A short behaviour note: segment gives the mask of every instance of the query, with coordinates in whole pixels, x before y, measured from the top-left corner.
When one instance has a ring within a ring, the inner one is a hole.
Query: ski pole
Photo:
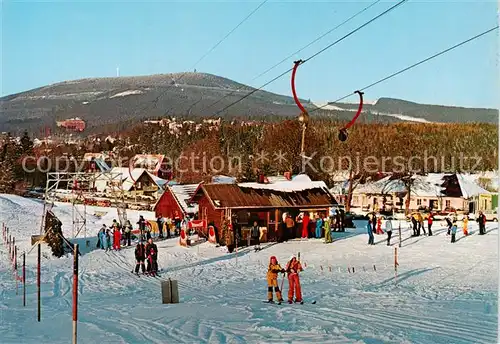
[[[281,283],[280,290],[283,294],[283,288],[285,276],[285,274],[283,274],[282,282]]]

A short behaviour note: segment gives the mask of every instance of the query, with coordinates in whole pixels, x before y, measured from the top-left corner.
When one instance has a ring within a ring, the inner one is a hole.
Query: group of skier
[[[131,237],[132,225],[128,219],[126,223],[123,227],[115,219],[112,224],[108,228],[105,223],[102,226],[98,234],[98,238],[97,247],[108,251],[112,249],[115,250],[120,250],[122,246],[131,246]]]
[[[140,268],[143,274],[147,274],[153,276],[158,275],[158,249],[152,238],[149,238],[146,245],[141,241],[139,241],[135,249],[135,260],[136,258],[135,274],[139,275],[139,270]],[[145,262],[147,262],[147,267],[145,266]]]
[[[282,268],[278,262],[276,256],[272,256],[271,255],[267,273],[268,292],[267,294],[268,298],[267,303],[274,303],[273,294],[273,289],[277,299],[279,304],[284,301],[282,297],[282,291],[285,275],[287,274],[289,283],[288,300],[288,304],[297,303],[303,303],[300,283],[299,272],[303,270],[301,264],[293,254],[285,268]],[[278,274],[283,273],[283,278],[281,282],[281,289],[278,283]]]
[[[374,234],[384,234],[382,223],[384,223],[385,231],[387,234],[387,244],[389,247],[392,234],[392,218],[390,217],[386,220],[382,220],[381,216],[377,217],[375,213],[371,213],[366,227],[369,238],[368,245],[375,245],[374,240]],[[423,231],[423,235],[427,235],[427,232],[425,231],[424,218],[420,212],[416,212],[411,215],[411,228],[413,231],[412,237],[420,236],[421,231]],[[448,215],[445,219],[447,226],[447,236],[451,236],[451,243],[456,243],[456,233],[458,228],[457,223],[458,222],[456,214],[451,219]],[[479,225],[479,235],[483,235],[486,234],[485,228],[486,222],[486,216],[480,211],[477,221]],[[431,212],[427,218],[428,236],[433,236],[432,227],[434,220],[434,216]],[[463,232],[465,236],[469,236],[468,227],[469,218],[468,215],[464,215],[463,220]]]

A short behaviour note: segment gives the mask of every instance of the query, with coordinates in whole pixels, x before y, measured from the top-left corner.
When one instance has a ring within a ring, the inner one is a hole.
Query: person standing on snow
[[[289,213],[285,221],[286,225],[286,230],[283,234],[282,238],[281,239],[282,241],[286,241],[289,239],[295,238],[295,222],[290,214]]]
[[[382,217],[380,217],[382,216],[378,217],[377,222],[377,226],[376,233],[377,235],[381,235],[383,234],[382,225]]]
[[[127,220],[125,227],[125,239],[127,246],[131,246],[131,233],[133,228],[131,223],[130,220]]]
[[[156,244],[154,244],[152,238],[149,238],[145,249],[146,253],[147,261],[148,261],[147,270],[151,275],[153,275],[157,274],[158,269],[157,258],[158,254],[158,250]]]
[[[111,237],[112,235],[110,229],[108,229],[110,228],[106,229],[106,251],[111,250],[112,246],[112,241]]]
[[[322,238],[322,233],[323,221],[322,217],[318,214],[316,217],[316,221],[315,226],[316,224],[315,237],[318,239]]]
[[[159,238],[163,238],[163,226],[164,222],[163,221],[163,217],[160,215],[158,215],[157,219],[156,223],[157,222],[159,234]]]
[[[146,225],[146,222],[142,215],[140,215],[139,220],[137,223],[139,226],[140,233],[140,237],[139,241],[144,241],[144,233]]]
[[[369,245],[374,245],[374,237],[372,227],[370,221],[368,221],[366,226],[367,232],[369,236],[368,246]]]
[[[465,236],[468,236],[468,217],[466,214],[463,219],[463,232]]]
[[[292,255],[285,269],[288,274],[289,287],[288,298],[288,303],[291,304],[294,302],[294,295],[295,297],[295,303],[303,303],[301,289],[299,274],[298,273],[303,270],[300,262],[296,259],[295,255]]]
[[[420,230],[424,231],[423,232],[423,235],[426,235],[426,233],[424,225],[424,220],[422,215],[419,211],[417,214],[418,225],[419,227],[418,232],[420,236]]]
[[[326,218],[324,222],[324,227],[325,239],[325,243],[330,243],[332,242],[331,229],[331,220],[330,218]]]
[[[137,275],[139,271],[139,267],[141,267],[142,273],[144,274],[146,269],[145,268],[144,262],[146,257],[146,253],[144,244],[140,241],[139,241],[135,249],[135,257],[136,261],[135,272]]]
[[[120,250],[121,248],[121,233],[119,228],[118,227],[114,227],[113,232],[113,249],[116,250]]]
[[[388,218],[385,222],[385,230],[387,234],[387,246],[390,246],[390,242],[392,234],[392,222],[391,218]]]
[[[411,220],[413,228],[413,236],[419,236],[420,234],[418,230],[418,222],[416,218],[416,215],[411,215]]]
[[[453,223],[452,223],[450,218],[448,217],[445,218],[445,219],[447,223],[448,228],[447,229],[447,235],[450,235],[450,232],[453,225]]]
[[[432,236],[432,232],[431,228],[433,223],[433,217],[432,213],[430,213],[427,220],[428,224],[428,230],[429,236]]]
[[[301,238],[303,239],[307,239],[308,237],[308,230],[310,218],[309,216],[309,212],[306,211],[304,214],[303,218],[302,227],[302,233]]]
[[[373,233],[376,233],[376,227],[377,221],[377,217],[375,212],[373,212],[372,223],[372,229]]]
[[[483,235],[486,234],[485,231],[486,217],[481,210],[480,212],[479,210],[479,215],[477,221],[479,225],[479,235]]]
[[[267,275],[266,275],[268,286],[268,302],[271,303],[273,302],[273,288],[279,303],[283,301],[282,297],[282,293],[278,285],[278,273],[285,273],[285,269],[284,269],[279,265],[276,256],[270,257],[270,262],[268,268]]]
[[[100,248],[104,250],[107,244],[106,239],[106,225],[104,224],[103,223],[102,227],[99,232],[99,238]]]
[[[255,251],[260,250],[260,229],[259,229],[257,221],[254,221],[253,226],[251,229],[251,235],[252,245],[254,245],[254,249]]]
[[[451,230],[451,243],[455,243],[456,242],[455,237],[456,239],[457,225],[455,221],[452,225]]]

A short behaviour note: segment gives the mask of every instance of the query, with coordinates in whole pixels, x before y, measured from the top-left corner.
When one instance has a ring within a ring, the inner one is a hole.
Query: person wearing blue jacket
[[[106,230],[106,226],[104,223],[100,231],[99,232],[99,240],[100,248],[104,250],[106,246],[106,233],[105,235]]]
[[[367,232],[369,236],[369,239],[368,244],[371,245],[375,245],[374,243],[374,239],[373,230],[370,221],[368,221],[366,226]]]
[[[316,238],[321,239],[322,237],[322,232],[323,220],[321,216],[317,215],[316,222],[316,229],[315,233]]]
[[[451,229],[451,243],[455,243],[456,242],[455,237],[456,239],[457,226],[456,222],[453,222]]]

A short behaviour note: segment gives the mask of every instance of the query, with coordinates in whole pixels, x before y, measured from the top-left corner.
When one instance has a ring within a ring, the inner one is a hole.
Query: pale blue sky
[[[115,76],[118,65],[123,76],[187,71],[211,47],[258,5],[260,1],[137,2],[123,1],[79,1],[24,2],[2,1],[2,77],[1,94],[6,95],[61,81],[89,77]],[[496,25],[498,20],[496,1],[410,1],[300,67],[297,77],[297,91],[301,97],[319,101],[333,100]],[[374,1],[282,1],[270,0],[223,43],[197,66],[197,70],[223,76],[246,84],[257,75],[369,4]],[[419,102],[463,106],[498,107],[497,31],[375,87],[366,92],[365,98],[394,97]],[[382,1],[345,26],[324,38],[296,57],[304,59],[389,7],[397,1]],[[289,75],[264,88],[273,92],[290,95]],[[292,66],[294,58],[251,84],[258,87]]]

